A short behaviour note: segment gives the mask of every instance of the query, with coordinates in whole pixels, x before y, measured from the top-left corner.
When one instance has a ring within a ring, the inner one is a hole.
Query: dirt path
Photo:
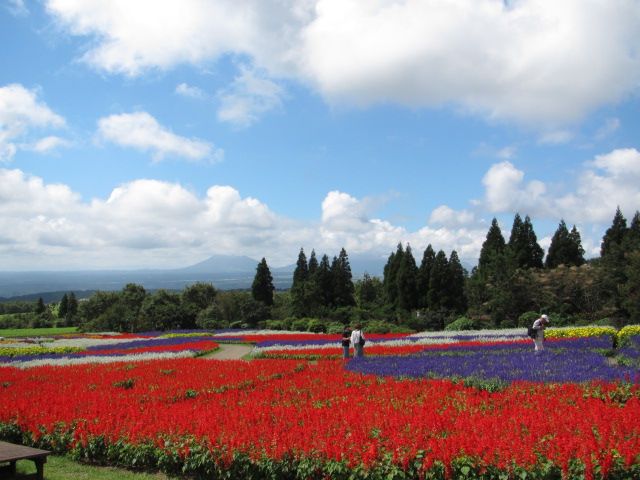
[[[253,346],[244,344],[225,344],[221,343],[218,350],[201,358],[221,360],[234,360],[241,359],[252,351]]]

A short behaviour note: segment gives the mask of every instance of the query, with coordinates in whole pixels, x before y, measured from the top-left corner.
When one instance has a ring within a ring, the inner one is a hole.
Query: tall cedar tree
[[[418,271],[414,257],[413,257],[411,248],[408,243],[402,257],[402,261],[397,272],[396,285],[397,283],[397,307],[408,312],[416,308],[418,304],[417,287],[417,277]]]
[[[508,245],[509,250],[517,268],[527,269],[530,268],[543,268],[543,263],[544,251],[537,242],[537,238],[530,220],[529,216],[525,217],[524,223],[518,213],[516,213],[514,220]]]
[[[273,306],[273,292],[274,290],[273,279],[266,261],[263,257],[259,264],[258,264],[252,286],[252,296],[255,300],[263,303],[268,306]]]
[[[67,294],[65,293],[61,299],[59,303],[58,312],[58,318],[64,318],[67,316],[69,304],[69,299]]]
[[[334,303],[332,274],[328,256],[325,253],[322,257],[315,275],[315,279],[322,297],[321,302],[322,306],[329,307]]]
[[[435,253],[430,243],[424,251],[421,263],[418,271],[417,280],[417,285],[418,307],[421,308],[426,308],[429,306],[428,301],[429,281],[432,267],[435,260]]]
[[[601,257],[605,257],[608,255],[619,255],[623,254],[622,249],[624,238],[627,232],[627,223],[619,207],[617,207],[611,227],[606,231],[601,244]]]
[[[317,261],[315,250],[312,250],[308,262],[308,274],[309,278],[312,278],[315,274],[318,268],[318,259]]]
[[[552,238],[548,253],[545,262],[545,268],[555,268],[560,265],[571,266],[579,266],[585,263],[584,256],[584,251],[581,244],[580,234],[574,226],[570,234],[563,219],[559,225]]]
[[[41,314],[45,312],[46,308],[46,307],[42,298],[43,297],[39,297],[36,304],[35,311],[36,314]]]
[[[69,293],[68,312],[69,317],[73,317],[77,314],[78,310],[78,301],[76,297],[74,292]]]
[[[352,279],[352,274],[346,250],[342,248],[338,257],[334,257],[331,268],[331,274],[333,282],[333,293],[334,295],[333,302],[336,307],[355,306],[355,297],[354,299],[355,288]]]
[[[299,254],[295,269],[293,274],[293,278],[292,289],[299,285],[303,283],[308,279],[309,273],[307,260],[303,248],[301,248]]]
[[[451,310],[459,314],[464,313],[467,308],[467,302],[465,294],[465,280],[466,274],[459,259],[457,252],[453,250],[450,256],[448,266],[449,286],[448,291],[449,305],[448,305]]]
[[[450,303],[448,287],[450,283],[448,261],[445,253],[441,250],[439,250],[435,258],[431,271],[429,289],[429,308],[434,310],[443,309],[447,309]]]
[[[625,247],[625,251],[629,252],[634,251],[640,249],[640,212],[636,211],[633,218],[631,222],[624,241]]]
[[[496,218],[493,218],[491,225],[481,249],[478,264],[478,270],[481,274],[485,274],[491,276],[494,272],[491,271],[496,256],[500,256],[504,254],[506,244]]]
[[[399,242],[395,253],[390,254],[387,264],[385,265],[383,282],[384,290],[387,301],[388,304],[395,308],[397,307],[398,288],[397,287],[397,274],[403,261],[404,251],[402,244]]]

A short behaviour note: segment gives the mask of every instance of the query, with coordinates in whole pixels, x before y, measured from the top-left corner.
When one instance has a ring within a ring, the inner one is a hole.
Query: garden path
[[[212,353],[204,356],[203,358],[213,359],[220,360],[234,360],[241,359],[252,351],[253,347],[252,345],[240,344],[224,344],[219,344],[219,349]]]

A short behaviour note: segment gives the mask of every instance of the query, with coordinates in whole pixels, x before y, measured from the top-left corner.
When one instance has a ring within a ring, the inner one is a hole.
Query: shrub
[[[518,317],[518,321],[517,325],[520,327],[527,327],[531,326],[536,319],[539,318],[540,314],[536,312],[532,311],[529,311],[522,314]]]
[[[474,321],[466,317],[462,316],[447,325],[445,328],[446,331],[472,330],[477,329],[476,325]]]
[[[299,318],[298,319],[294,319],[291,323],[291,325],[290,329],[294,331],[308,331],[309,318]]]
[[[318,333],[325,333],[326,331],[326,327],[324,323],[320,320],[316,319],[310,319],[308,322],[307,326],[307,330],[311,332]]]

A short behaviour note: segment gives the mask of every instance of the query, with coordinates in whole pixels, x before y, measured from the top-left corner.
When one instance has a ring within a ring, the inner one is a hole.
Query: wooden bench
[[[0,468],[0,479],[15,479],[13,478],[43,480],[44,463],[47,461],[47,457],[51,452],[44,450],[14,444],[0,441],[0,464],[9,463]],[[36,464],[37,473],[26,475],[16,476],[16,462],[19,460],[31,460]]]

